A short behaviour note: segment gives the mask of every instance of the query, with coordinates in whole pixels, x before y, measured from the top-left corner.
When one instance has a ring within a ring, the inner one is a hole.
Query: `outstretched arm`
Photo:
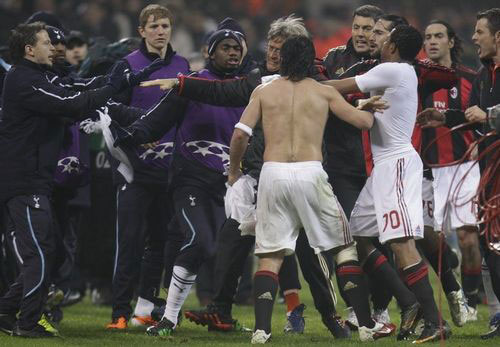
[[[185,97],[192,100],[217,106],[234,107],[242,107],[247,105],[252,92],[261,82],[261,78],[259,70],[255,68],[246,78],[223,80],[210,80],[198,77],[181,75],[178,79],[161,79],[144,82],[140,85],[144,87],[159,85],[161,89],[165,90],[176,87],[178,88],[178,95]]]
[[[330,80],[322,82],[322,83],[330,86],[335,88],[338,92],[342,94],[346,94],[359,93],[360,91],[359,87],[358,86],[354,77],[350,77],[352,78],[348,78],[337,80]]]
[[[331,87],[331,96],[329,104],[330,110],[339,118],[347,122],[360,129],[365,130],[369,129],[372,127],[374,119],[373,114],[369,112],[361,110],[355,108],[346,101],[335,88]]]
[[[107,75],[98,76],[90,78],[82,78],[77,76],[71,75],[63,77],[60,77],[54,74],[47,73],[47,77],[49,82],[61,87],[77,91],[82,91],[99,88],[107,84],[108,79]]]
[[[162,136],[176,125],[181,122],[184,116],[187,100],[180,97],[173,93],[167,93],[158,103],[149,110],[143,112],[136,121],[126,128],[126,135],[114,143],[118,144],[125,143],[135,145],[150,143],[160,139]]]
[[[248,105],[243,113],[239,123],[236,123],[230,145],[230,164],[228,182],[229,185],[234,184],[242,174],[240,167],[240,165],[247,147],[249,139],[252,134],[253,129],[261,117],[261,106],[259,92],[260,88],[257,88],[252,94]]]

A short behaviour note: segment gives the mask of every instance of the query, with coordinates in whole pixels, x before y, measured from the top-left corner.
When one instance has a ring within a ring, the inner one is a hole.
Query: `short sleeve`
[[[366,93],[375,90],[385,89],[397,86],[401,79],[401,68],[400,64],[394,63],[384,63],[379,65],[378,65],[364,74],[355,76],[355,80],[357,85],[361,92]]]

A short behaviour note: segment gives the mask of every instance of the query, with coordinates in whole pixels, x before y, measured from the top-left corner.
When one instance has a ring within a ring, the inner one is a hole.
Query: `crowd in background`
[[[205,35],[216,28],[217,23],[227,16],[235,18],[244,28],[252,55],[257,59],[262,58],[265,52],[266,30],[273,19],[294,12],[305,19],[307,27],[313,35],[317,54],[320,58],[324,56],[329,48],[344,44],[350,35],[350,25],[352,10],[356,7],[369,2],[361,0],[317,0],[313,1],[297,0],[222,0],[213,1],[192,0],[165,0],[157,2],[170,8],[175,15],[175,27],[171,44],[180,55],[194,59],[198,56]],[[143,0],[92,0],[88,1],[66,0],[0,0],[0,21],[2,28],[0,32],[0,47],[5,45],[11,28],[25,20],[33,13],[40,10],[52,12],[63,19],[63,24],[67,30],[80,30],[91,38],[103,37],[111,42],[137,35],[137,13],[150,2]],[[474,24],[474,16],[463,16],[498,4],[495,0],[467,1],[444,0],[437,2],[430,0],[406,0],[398,1],[376,0],[369,3],[385,8],[390,13],[398,13],[407,18],[411,24],[420,29],[432,19],[439,18],[451,24],[466,43],[470,43]],[[464,61],[467,65],[478,67],[479,63],[472,44],[465,44]]]
[[[55,322],[62,320],[61,306],[73,304],[79,301],[90,291],[93,304],[111,304],[113,294],[110,286],[120,287],[115,279],[118,261],[118,216],[118,194],[128,186],[116,185],[116,164],[110,157],[103,136],[89,131],[84,134],[75,126],[68,138],[69,127],[65,128],[64,147],[71,141],[79,158],[78,170],[81,174],[78,182],[58,182],[56,175],[53,197],[60,231],[68,232],[59,238],[58,252],[63,250],[69,254],[54,270],[54,282],[49,291],[49,301],[59,290],[64,294],[54,310],[45,310],[51,320]],[[350,43],[337,51],[344,51],[369,64],[375,55],[363,55],[356,50],[356,40],[348,40],[354,35],[353,10],[368,1],[328,0],[307,1],[299,0],[226,0],[208,1],[158,0],[158,4],[167,6],[175,17],[164,28],[173,27],[168,54],[181,56],[185,71],[199,71],[205,68],[225,73],[224,78],[235,77],[224,70],[216,70],[213,55],[208,47],[216,47],[214,36],[223,30],[220,25],[231,25],[231,29],[224,28],[226,37],[231,30],[240,53],[248,49],[249,56],[244,59],[235,58],[242,66],[234,71],[241,73],[251,65],[245,65],[252,60],[264,62],[261,68],[271,73],[268,63],[272,62],[273,38],[267,31],[271,22],[277,18],[292,13],[302,17],[312,36],[318,58],[331,57],[336,51],[330,49]],[[55,48],[55,53],[50,59],[60,63],[61,73],[73,77],[92,78],[88,84],[98,80],[100,75],[110,74],[109,81],[125,78],[127,69],[117,73],[117,61],[138,51],[150,58],[147,44],[145,36],[141,42],[138,32],[138,13],[151,2],[139,0],[34,0],[28,1],[0,0],[0,83],[6,73],[16,61],[14,53],[10,56],[6,45],[10,30],[20,23],[44,22],[49,25],[47,32],[51,43]],[[398,2],[375,0],[369,3],[383,7],[386,13],[397,13],[407,18],[410,23],[423,32],[431,21],[438,18],[449,22],[463,41],[464,53],[461,57],[463,63],[475,70],[467,72],[472,77],[480,65],[477,51],[471,40],[476,18],[470,14],[498,4],[488,0],[472,2],[463,0],[442,0],[437,5],[429,0],[402,0]],[[15,233],[8,228],[0,240],[0,275],[0,294],[4,294],[17,275],[15,263],[17,254]],[[215,296],[214,289],[215,259],[212,255],[194,276],[191,285],[196,282],[197,295],[201,306],[205,306]],[[253,255],[242,260],[246,263],[235,301],[244,304],[253,304],[251,279]],[[474,297],[474,307],[467,307],[463,316],[478,316],[475,307],[478,301],[476,282],[464,288],[465,293]],[[65,157],[56,164],[64,170],[72,170],[72,162],[64,162],[68,158],[76,158],[63,151]],[[474,274],[464,270],[466,280],[471,277],[479,283],[481,270],[477,263]],[[326,74],[333,79],[333,74],[345,69],[331,66],[325,58]],[[116,328],[120,317],[113,315],[109,328]],[[344,57],[334,59],[335,63],[341,62],[347,64],[348,59]],[[457,88],[450,90],[451,99],[456,99]],[[190,206],[196,206],[195,198],[189,194]],[[9,237],[13,239],[11,248],[5,246]],[[156,144],[146,141],[137,143],[159,146],[164,144]],[[177,70],[170,78],[187,72]],[[467,80],[464,89],[468,92],[471,81]],[[167,224],[173,229],[178,226],[173,222]],[[445,75],[454,69],[440,70]],[[35,208],[40,208],[34,194]],[[351,144],[351,139],[346,139],[343,144]],[[182,91],[185,82],[178,82]],[[469,94],[465,94],[460,98],[469,99]],[[193,276],[189,273],[181,282]],[[153,153],[167,153],[165,146],[162,151]],[[192,230],[191,222],[183,215]],[[126,81],[119,84],[131,83],[127,76]],[[66,84],[60,84],[61,88],[68,88]],[[115,100],[127,104],[131,101]],[[80,123],[80,129],[85,130],[85,126]],[[240,43],[240,35],[246,40]],[[429,67],[420,61],[424,69]],[[447,27],[447,36],[452,34]],[[472,291],[465,291],[470,287],[474,287]],[[123,216],[124,207],[120,204]],[[233,30],[236,20],[238,26]],[[54,83],[47,77],[49,84]],[[420,57],[425,55],[422,50]]]

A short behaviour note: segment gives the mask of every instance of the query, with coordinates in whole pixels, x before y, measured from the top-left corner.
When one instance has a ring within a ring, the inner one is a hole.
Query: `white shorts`
[[[269,253],[284,250],[286,254],[292,254],[295,250],[295,245],[300,229],[304,228],[308,238],[310,246],[318,253],[351,243],[352,239],[349,232],[347,219],[328,182],[328,177],[319,161],[292,163],[265,162],[260,175],[257,202],[257,217],[255,254]]]
[[[443,231],[443,229],[455,229],[467,225],[477,225],[477,219],[476,217],[477,207],[472,201],[473,197],[476,195],[480,179],[480,174],[479,165],[472,162],[466,162],[462,164],[439,168],[433,168],[432,172],[434,179],[432,183],[434,196],[434,229],[437,231]]]
[[[408,237],[416,239],[423,238],[422,197],[422,183],[423,167],[420,157],[415,152],[398,158],[389,158],[376,163],[372,172],[361,192],[353,209],[350,220],[350,228],[353,236],[378,237],[381,243],[394,239]]]
[[[423,218],[424,226],[426,226],[434,228],[434,195],[433,191],[432,180],[426,179],[428,178],[423,178],[422,185],[422,196],[423,214]]]
[[[226,195],[224,200],[225,206],[226,217],[234,219],[240,224],[239,228],[242,236],[249,235],[255,236],[256,214],[256,207],[257,181],[252,177],[248,175],[243,175],[231,186],[227,185]]]

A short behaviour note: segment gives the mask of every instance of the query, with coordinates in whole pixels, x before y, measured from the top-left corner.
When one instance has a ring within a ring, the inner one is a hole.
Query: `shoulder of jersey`
[[[192,77],[201,77],[202,79],[202,75],[201,74],[206,70],[204,69],[203,69],[199,71],[193,71],[187,74],[185,74],[185,76]]]
[[[472,69],[469,68],[463,65],[457,65],[457,68],[456,68],[459,75],[468,79],[474,79],[478,73]]]
[[[339,46],[332,48],[326,53],[325,58],[329,56],[331,54],[336,54],[343,53],[346,49],[346,45],[342,45],[340,46]]]
[[[178,57],[189,66],[189,60],[183,56],[176,54],[174,55]]]

